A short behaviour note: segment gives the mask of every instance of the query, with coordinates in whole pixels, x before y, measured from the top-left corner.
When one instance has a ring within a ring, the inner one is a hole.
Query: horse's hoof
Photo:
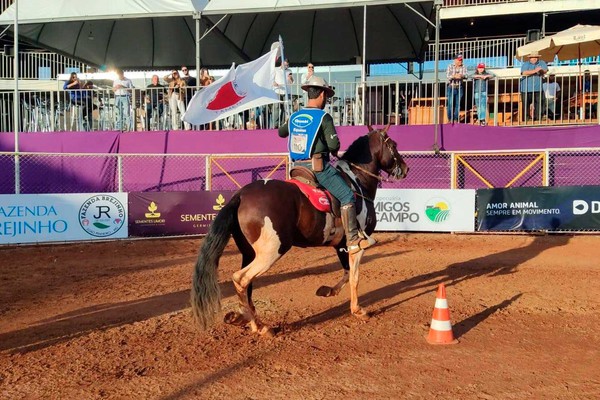
[[[322,286],[318,288],[316,292],[316,295],[322,297],[328,297],[335,296],[335,294],[332,287],[324,286]]]
[[[272,338],[276,335],[275,334],[274,330],[266,326],[263,326],[262,328],[258,330],[259,335],[260,335],[266,338]]]
[[[356,311],[353,311],[352,314],[354,316],[360,320],[364,322],[368,321],[370,318],[370,317],[369,313],[362,308],[360,308]]]
[[[238,326],[245,326],[249,321],[245,318],[243,314],[233,311],[229,311],[224,317],[224,322],[227,324]]]

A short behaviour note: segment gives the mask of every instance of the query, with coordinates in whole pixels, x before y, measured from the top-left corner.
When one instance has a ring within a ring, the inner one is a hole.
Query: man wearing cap
[[[307,107],[292,114],[287,122],[280,127],[278,131],[280,137],[288,137],[288,150],[293,163],[306,164],[313,170],[319,183],[341,202],[342,225],[344,226],[348,251],[352,255],[370,246],[369,241],[359,238],[354,195],[352,191],[336,169],[331,166],[329,159],[330,154],[336,156],[341,145],[331,115],[323,110],[327,102],[335,93],[323,78],[313,75],[302,87],[308,94]]]
[[[521,100],[523,112],[523,121],[527,122],[529,118],[540,121],[542,112],[542,78],[548,70],[547,64],[542,60],[540,60],[540,54],[534,51],[528,55],[528,60],[523,63],[521,69],[521,79],[520,84]]]
[[[447,116],[450,123],[457,122],[459,121],[460,106],[460,102],[462,98],[462,83],[467,75],[467,70],[463,63],[463,58],[462,54],[457,54],[455,57],[454,62],[447,67],[446,75],[448,80],[446,92],[446,104]]]
[[[483,126],[487,125],[487,101],[488,85],[489,79],[495,75],[487,71],[484,63],[478,63],[476,71],[472,77],[473,79],[473,93],[474,105],[477,110],[477,118],[479,123]]]

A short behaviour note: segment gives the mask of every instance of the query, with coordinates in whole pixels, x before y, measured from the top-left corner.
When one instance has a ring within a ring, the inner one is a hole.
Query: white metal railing
[[[89,66],[84,63],[77,61],[56,53],[41,51],[26,51],[24,52],[19,52],[19,75],[20,79],[55,79],[60,74],[74,72],[86,72]],[[14,56],[0,51],[0,79],[7,79],[14,78]]]
[[[0,0],[0,13],[3,13],[14,1],[15,0]]]
[[[187,88],[183,99],[163,88],[131,90],[126,99],[115,96],[112,88],[97,88],[85,90],[21,91],[19,96],[20,104],[19,131],[30,132],[120,130],[129,131],[193,129],[198,130],[267,129],[278,127],[287,117],[282,105],[276,104],[255,108],[203,126],[187,126],[181,123],[181,114],[186,111],[188,101],[199,88]],[[520,92],[520,77],[494,77],[488,84],[484,112],[477,109],[473,82],[470,78],[464,81],[459,99],[459,123],[482,123],[500,126],[589,124],[599,124],[597,109],[599,78],[598,72],[582,75],[573,72],[555,75],[555,81],[561,87],[558,95],[549,107],[542,86],[534,93]],[[359,82],[335,82],[336,93],[326,108],[338,126],[395,124],[410,125],[433,124],[434,98],[434,80],[406,81],[388,81],[368,82],[365,91]],[[13,92],[0,92],[0,131],[13,131]],[[440,89],[440,123],[449,123],[445,77],[445,71],[441,71]],[[298,85],[292,85],[290,97],[290,108],[294,111],[306,105],[305,94]],[[526,111],[533,101],[535,111]]]
[[[443,7],[454,7],[473,6],[494,4],[515,3],[532,1],[530,0],[443,0]]]
[[[480,62],[484,62],[488,68],[505,68],[514,66],[515,56],[518,47],[526,44],[526,36],[517,36],[515,37],[510,37],[482,39],[477,38],[468,40],[450,41],[441,42],[439,46],[440,56],[440,60],[452,60],[456,54],[462,54],[466,61],[476,64]],[[435,44],[429,43],[427,52],[424,57],[424,62],[433,62],[435,59]]]

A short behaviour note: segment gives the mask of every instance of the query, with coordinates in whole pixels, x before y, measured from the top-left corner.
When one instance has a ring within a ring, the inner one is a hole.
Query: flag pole
[[[285,71],[285,69],[283,69],[284,87],[284,108],[285,112],[286,120],[289,119],[290,114],[289,106],[290,106],[288,98],[288,84],[287,77]],[[279,39],[281,58],[281,66],[282,68],[285,60],[284,52],[284,48],[281,35],[279,35]]]

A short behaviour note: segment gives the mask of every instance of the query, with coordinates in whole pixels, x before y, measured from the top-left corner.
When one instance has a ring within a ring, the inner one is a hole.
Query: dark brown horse
[[[271,335],[272,331],[261,323],[257,317],[252,298],[252,281],[265,272],[292,247],[331,246],[335,248],[344,271],[344,277],[333,287],[323,286],[317,290],[317,296],[336,296],[349,280],[351,297],[350,306],[352,314],[362,319],[368,319],[368,314],[359,306],[357,293],[360,263],[364,250],[350,256],[345,250],[345,237],[340,218],[317,210],[295,184],[276,180],[262,180],[250,183],[238,191],[216,217],[202,245],[193,276],[191,299],[193,315],[203,330],[213,323],[221,307],[217,271],[218,263],[231,234],[242,255],[242,269],[233,274],[233,283],[239,298],[239,312],[229,312],[225,317],[225,322],[240,325],[249,324],[253,332]],[[380,180],[380,171],[384,171],[390,176],[397,179],[405,177],[408,169],[397,150],[396,144],[387,134],[389,126],[380,130],[373,130],[354,141],[337,164],[355,183],[358,219],[367,239],[374,230],[376,222],[373,200]]]

